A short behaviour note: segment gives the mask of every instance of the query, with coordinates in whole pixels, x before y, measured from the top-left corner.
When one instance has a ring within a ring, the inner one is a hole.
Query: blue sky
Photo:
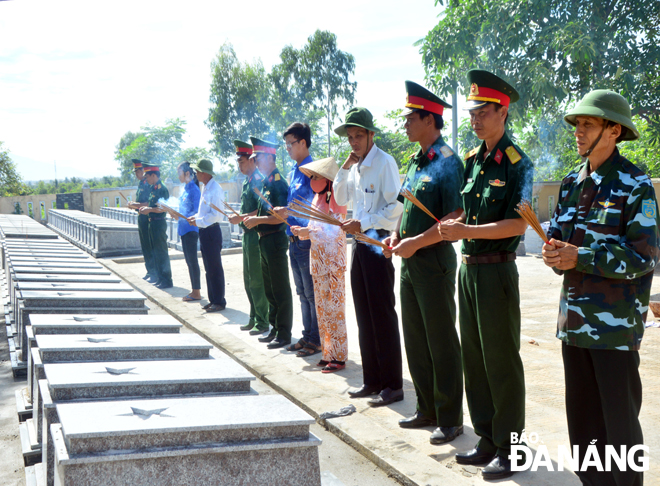
[[[167,118],[184,117],[188,123],[186,146],[207,146],[211,136],[204,124],[209,108],[210,62],[225,41],[232,43],[240,60],[261,59],[267,69],[279,61],[279,52],[288,43],[299,49],[317,28],[337,34],[339,48],[356,56],[357,104],[368,107],[382,124],[384,112],[402,106],[405,100],[404,79],[423,82],[424,73],[417,47],[412,46],[436,24],[440,10],[432,0],[400,1],[339,0],[332,2],[215,1],[162,1],[118,0],[110,2],[74,1],[17,0],[0,2],[0,140],[18,164],[18,169],[26,180],[52,179],[55,161],[59,178],[77,174],[87,177],[118,174],[114,157],[115,146],[126,131],[135,130],[146,124],[161,125]]]

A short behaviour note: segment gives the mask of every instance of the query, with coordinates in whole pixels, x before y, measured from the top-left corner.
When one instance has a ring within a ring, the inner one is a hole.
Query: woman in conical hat
[[[344,233],[339,227],[312,220],[306,228],[295,226],[290,229],[301,239],[311,239],[310,260],[310,270],[313,280],[316,310],[322,349],[322,358],[318,365],[323,367],[323,373],[331,373],[344,369],[347,356],[347,341],[345,309],[346,238]],[[333,192],[333,181],[338,171],[338,167],[334,158],[326,158],[303,165],[300,170],[311,179],[311,187],[315,194],[311,205],[343,222],[346,218],[346,207],[337,205]]]

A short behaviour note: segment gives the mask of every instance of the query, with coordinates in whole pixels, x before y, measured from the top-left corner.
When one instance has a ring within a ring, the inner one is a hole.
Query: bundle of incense
[[[380,247],[380,248],[388,250],[391,250],[392,248],[378,240],[369,237],[362,233],[358,233],[354,235],[354,236],[357,241],[368,244]]]
[[[440,222],[426,206],[425,206],[414,196],[410,190],[406,189],[402,189],[400,193],[401,195],[412,203],[432,218],[438,222]]]
[[[213,204],[208,202],[203,198],[202,197],[203,202],[209,206],[213,209],[219,212],[225,216],[228,220],[229,216],[226,213]]]
[[[529,202],[523,199],[517,206],[514,210],[520,215],[545,243],[549,245],[547,238],[547,236],[544,232],[538,219]]]
[[[160,202],[156,204],[161,208],[164,209],[173,216],[179,219],[180,218],[187,219],[186,217],[172,208],[168,206],[163,203]]]
[[[120,196],[124,199],[126,203],[130,203],[129,202],[126,196],[121,192],[119,192]]]
[[[331,215],[320,210],[305,202],[302,199],[298,198],[289,204],[288,208],[300,215],[301,218],[313,220],[332,225],[339,226],[343,224]]]
[[[272,209],[271,209],[267,212],[279,220],[283,223],[290,227],[291,226],[285,219],[280,216]],[[272,208],[272,204],[268,201],[258,188],[254,187],[256,188],[253,188],[254,191],[259,197],[261,199]]]
[[[232,208],[227,202],[223,200],[222,202],[225,207],[235,214],[235,215],[240,217],[241,215]]]

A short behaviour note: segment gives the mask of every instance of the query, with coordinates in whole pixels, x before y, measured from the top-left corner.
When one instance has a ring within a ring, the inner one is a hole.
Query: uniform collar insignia
[[[503,154],[500,149],[498,149],[495,155],[494,160],[499,164],[500,164],[503,156]]]
[[[436,153],[434,149],[432,148],[431,147],[427,153],[427,156],[429,160],[431,160],[435,157]]]

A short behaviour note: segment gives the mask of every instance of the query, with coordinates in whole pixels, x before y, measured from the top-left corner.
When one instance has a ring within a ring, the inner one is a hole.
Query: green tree
[[[545,139],[545,153],[554,154],[561,151],[566,138],[561,128],[566,108],[592,89],[607,88],[619,92],[630,101],[634,114],[646,121],[649,132],[648,141],[656,146],[660,135],[660,30],[660,2],[642,2],[638,0],[604,0],[600,2],[581,0],[551,0],[544,2],[521,0],[436,0],[436,4],[444,7],[437,25],[418,44],[423,57],[427,78],[439,93],[449,94],[454,86],[467,93],[465,74],[471,68],[487,69],[512,81],[522,98],[511,107],[512,123],[532,133],[523,135],[516,129],[516,135],[529,141]],[[543,163],[555,164],[563,162],[556,157]],[[464,151],[469,146],[461,139],[461,147]],[[529,150],[523,142],[523,150]]]
[[[13,196],[30,194],[30,188],[23,181],[19,173],[17,172],[15,164],[11,159],[8,152],[3,147],[3,142],[0,142],[0,196]]]

